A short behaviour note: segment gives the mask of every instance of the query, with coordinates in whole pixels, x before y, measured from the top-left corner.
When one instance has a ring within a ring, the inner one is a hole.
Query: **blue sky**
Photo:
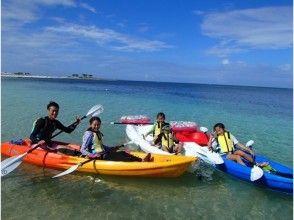
[[[132,80],[182,82],[213,84],[248,85],[283,87],[292,87],[293,59],[292,55],[293,47],[293,18],[292,1],[260,0],[225,1],[215,0],[123,0],[119,1],[109,0],[2,0],[2,12],[1,39],[2,71],[12,72],[21,71],[30,72],[36,75],[58,75],[62,76],[74,74],[86,73],[105,78]]]

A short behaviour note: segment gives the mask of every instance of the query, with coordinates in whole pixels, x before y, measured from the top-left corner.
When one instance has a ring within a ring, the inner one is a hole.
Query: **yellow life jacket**
[[[216,140],[218,144],[220,147],[222,153],[226,153],[234,151],[234,144],[230,137],[230,133],[226,131],[225,131],[223,135],[221,135],[217,136]]]
[[[99,153],[103,151],[103,145],[102,138],[102,134],[100,131],[99,133],[93,132],[93,148],[95,149],[96,153]]]
[[[169,150],[174,144],[173,134],[170,132],[166,133],[165,131],[162,136],[161,143],[161,145],[168,148]]]
[[[166,125],[168,125],[168,123],[164,122],[162,123],[156,122],[154,126],[155,126],[155,129],[153,133],[153,136],[158,136],[161,132],[162,134],[162,128]]]

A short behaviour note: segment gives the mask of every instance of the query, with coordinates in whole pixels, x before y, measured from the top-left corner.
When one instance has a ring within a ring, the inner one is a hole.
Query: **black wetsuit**
[[[46,118],[39,118],[36,122],[33,130],[30,136],[30,138],[33,144],[37,143],[41,140],[44,140],[48,146],[51,146],[51,139],[52,135],[56,129],[58,129],[67,133],[71,133],[76,127],[75,125],[73,126],[65,127],[62,123],[57,120],[50,120],[48,116],[44,117]]]

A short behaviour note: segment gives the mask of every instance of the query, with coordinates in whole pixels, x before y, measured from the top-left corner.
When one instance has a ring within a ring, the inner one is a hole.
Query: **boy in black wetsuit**
[[[37,144],[41,146],[40,147],[49,151],[56,151],[57,147],[57,145],[53,143],[52,143],[51,139],[53,132],[57,129],[58,129],[67,133],[71,133],[76,127],[79,122],[80,122],[80,118],[76,117],[77,124],[72,126],[66,127],[60,122],[56,119],[58,115],[59,107],[59,105],[55,102],[50,102],[47,106],[48,114],[49,115],[43,118],[39,118],[34,124],[30,138],[33,144]],[[66,148],[64,145],[62,148]]]

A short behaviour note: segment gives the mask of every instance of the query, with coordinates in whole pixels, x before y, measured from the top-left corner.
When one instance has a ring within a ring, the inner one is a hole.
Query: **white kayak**
[[[144,134],[146,134],[151,129],[153,125],[127,125],[126,128],[126,133],[128,137],[132,142],[133,143],[138,146],[145,152],[155,154],[160,154],[169,155],[170,153],[162,150],[157,147],[152,145],[153,137],[152,135],[148,135],[144,140],[143,135]],[[209,151],[207,147],[204,147],[199,145],[194,142],[184,142],[183,145],[184,150],[183,154],[186,156],[192,156],[201,158],[204,161],[212,165],[219,164],[223,163],[223,160],[220,155],[214,152]]]

